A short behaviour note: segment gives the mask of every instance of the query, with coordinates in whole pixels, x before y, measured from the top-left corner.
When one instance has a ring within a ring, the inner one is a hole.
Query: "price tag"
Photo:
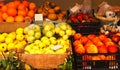
[[[35,21],[43,21],[43,14],[35,14]]]
[[[56,50],[57,50],[61,48],[63,47],[60,45],[56,45],[51,49]]]

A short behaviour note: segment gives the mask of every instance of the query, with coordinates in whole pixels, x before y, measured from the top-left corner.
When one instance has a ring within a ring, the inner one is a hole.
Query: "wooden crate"
[[[30,19],[26,19],[25,22],[0,22],[0,33],[4,32],[9,33],[15,31],[17,28],[22,27],[23,28],[30,25],[31,21]]]

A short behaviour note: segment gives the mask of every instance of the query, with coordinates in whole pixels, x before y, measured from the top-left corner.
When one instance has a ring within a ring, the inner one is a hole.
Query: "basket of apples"
[[[79,12],[77,13],[73,13],[69,16],[68,21],[69,23],[73,28],[75,30],[78,32],[85,34],[96,33],[98,33],[100,30],[100,25],[101,27],[99,20],[95,18],[92,14],[88,13]]]
[[[111,40],[113,39],[106,36],[107,35],[101,34],[97,35],[93,34],[84,35],[80,33],[76,33],[76,35],[75,33],[73,39],[71,39],[72,41],[72,46],[75,60],[75,64],[74,62],[76,70],[82,70],[80,69],[89,70],[87,69],[91,70],[96,69],[94,70],[101,69],[110,70],[108,69],[116,70],[120,68],[120,56],[119,52],[120,53],[118,45],[117,45]]]

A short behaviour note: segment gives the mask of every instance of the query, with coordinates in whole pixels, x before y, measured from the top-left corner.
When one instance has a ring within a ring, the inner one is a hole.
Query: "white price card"
[[[43,21],[43,14],[35,14],[35,21]]]

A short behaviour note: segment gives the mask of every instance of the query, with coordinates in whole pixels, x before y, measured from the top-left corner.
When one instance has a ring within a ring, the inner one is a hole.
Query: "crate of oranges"
[[[22,1],[16,0],[9,2],[5,4],[2,2],[1,1],[0,10],[0,32],[10,32],[16,30],[16,28],[20,27],[24,27],[28,26],[34,17],[34,15],[36,11],[36,4],[34,2],[30,2],[25,0]],[[7,27],[7,31],[6,29]],[[9,27],[9,31],[8,29]]]

